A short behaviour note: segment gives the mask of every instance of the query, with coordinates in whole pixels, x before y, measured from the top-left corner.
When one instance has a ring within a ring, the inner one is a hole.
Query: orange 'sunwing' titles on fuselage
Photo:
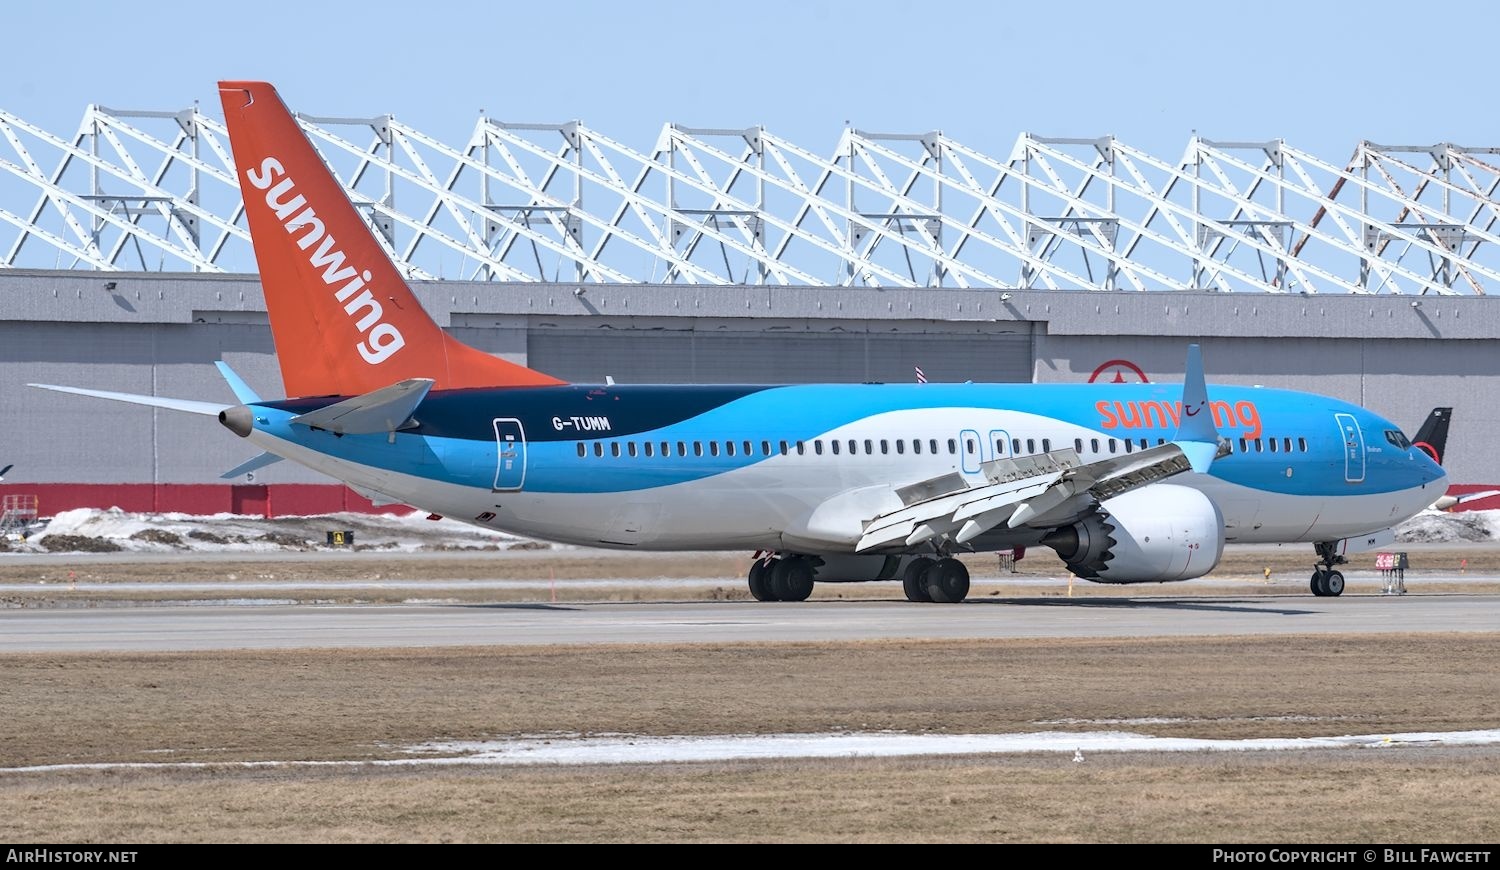
[[[1095,407],[1101,418],[1100,426],[1104,429],[1175,429],[1181,420],[1181,403],[1162,401],[1099,401]],[[1263,429],[1259,410],[1253,401],[1234,402],[1210,401],[1215,426],[1223,430],[1241,429],[1244,437],[1253,439],[1261,436]]]

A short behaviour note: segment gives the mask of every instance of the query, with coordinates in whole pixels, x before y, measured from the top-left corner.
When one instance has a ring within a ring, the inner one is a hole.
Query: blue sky
[[[843,123],[882,133],[941,130],[969,145],[1002,157],[1021,131],[1060,136],[1114,135],[1163,157],[1176,158],[1193,130],[1216,139],[1286,138],[1293,145],[1340,163],[1362,137],[1386,144],[1500,145],[1489,84],[1496,79],[1487,46],[1500,21],[1497,5],[1459,0],[1431,10],[1413,2],[1105,3],[1088,0],[1054,3],[755,0],[749,3],[673,0],[530,2],[319,3],[89,2],[70,4],[25,1],[6,5],[0,107],[56,133],[71,134],[90,101],[121,109],[180,109],[196,101],[217,116],[217,79],[262,78],[275,82],[290,107],[318,115],[394,115],[448,142],[462,142],[481,108],[503,122],[578,120],[639,150],[648,150],[663,122],[738,128],[759,124],[818,153],[830,150]]]

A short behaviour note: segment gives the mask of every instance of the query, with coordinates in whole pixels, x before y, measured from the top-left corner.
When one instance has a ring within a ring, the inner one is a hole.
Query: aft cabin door
[[[514,418],[494,418],[493,423],[497,444],[497,468],[493,487],[494,491],[518,491],[523,488],[527,463],[527,447],[523,427],[520,421]]]
[[[1366,450],[1361,430],[1357,421],[1352,415],[1345,413],[1336,413],[1335,417],[1339,427],[1344,446],[1346,474],[1346,483],[1361,483],[1365,478]]]

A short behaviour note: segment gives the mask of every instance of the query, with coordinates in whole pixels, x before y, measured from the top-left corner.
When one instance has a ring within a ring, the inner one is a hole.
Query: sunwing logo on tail
[[[304,196],[295,192],[296,185],[280,161],[273,157],[266,157],[258,168],[250,168],[245,175],[256,189],[265,191],[265,201],[289,234],[302,233],[295,241],[315,270],[321,268],[323,282],[331,286],[348,281],[333,294],[351,318],[365,312],[354,325],[366,337],[355,345],[361,357],[370,364],[381,364],[405,346],[404,337],[396,327],[382,321],[383,308],[366,285],[373,277],[368,270],[360,271],[344,264],[346,257]]]

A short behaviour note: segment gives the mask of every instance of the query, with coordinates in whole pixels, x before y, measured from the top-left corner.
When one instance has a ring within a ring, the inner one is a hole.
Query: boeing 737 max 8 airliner
[[[816,582],[899,579],[911,601],[958,602],[968,593],[968,572],[954,553],[1038,545],[1053,547],[1080,578],[1109,583],[1177,581],[1202,576],[1217,564],[1225,542],[1311,542],[1320,557],[1310,586],[1317,595],[1339,595],[1344,581],[1336,567],[1348,540],[1373,541],[1444,494],[1444,471],[1391,423],[1357,406],[1327,397],[1283,390],[1205,385],[1198,347],[1189,347],[1184,385],[908,384],[904,385],[680,386],[570,384],[462,345],[430,320],[270,84],[223,81],[220,91],[285,388],[290,400],[264,401],[221,363],[236,405],[60,387],[51,389],[209,415],[265,451],[226,478],[287,458],[342,480],[364,495],[523,535],[582,545],[642,549],[740,549],[760,551],[747,580],[757,600],[805,600]]]

